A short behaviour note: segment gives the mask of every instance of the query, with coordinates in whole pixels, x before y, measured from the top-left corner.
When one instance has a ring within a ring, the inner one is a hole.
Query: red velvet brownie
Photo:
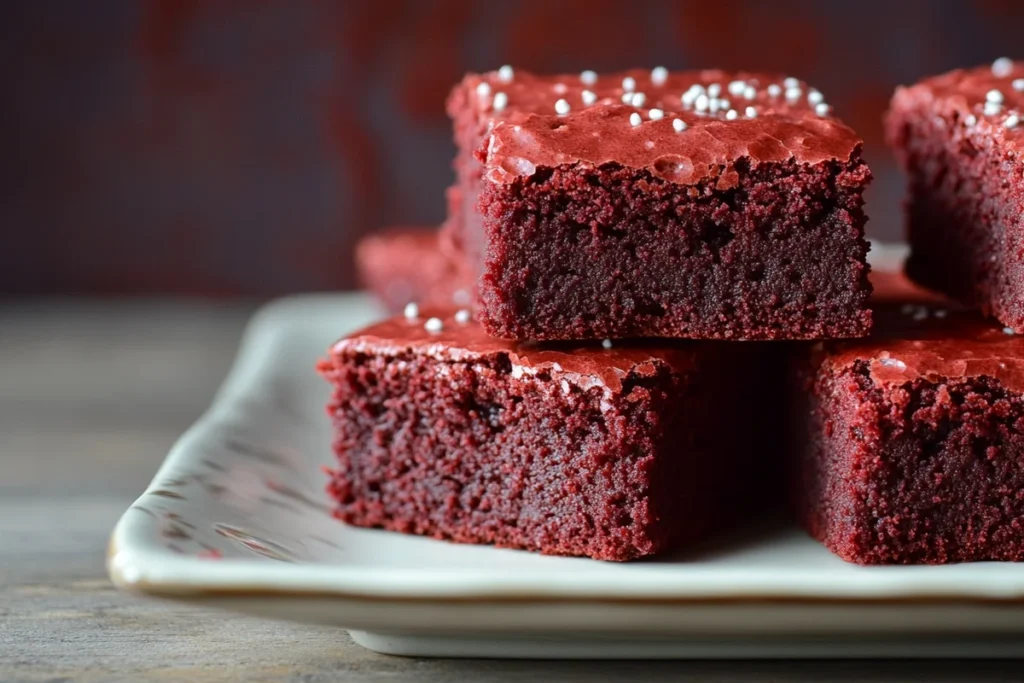
[[[756,395],[750,346],[650,342],[621,347],[608,342],[586,345],[517,343],[493,339],[462,312],[454,316],[436,311],[416,317],[399,317],[373,326],[338,342],[318,368],[335,389],[327,411],[334,424],[337,463],[328,488],[341,521],[454,541],[620,561],[651,555],[702,537],[729,522],[757,499],[749,491],[763,481],[752,469],[761,465],[752,452],[746,397]]]
[[[729,339],[810,339],[863,336],[870,326],[862,193],[870,178],[857,135],[832,116],[820,93],[795,79],[756,73],[631,71],[608,74],[541,76],[510,70],[467,75],[448,98],[459,154],[456,163],[462,208],[454,222],[470,262],[479,274],[479,316],[488,333],[503,338],[536,340],[642,337]]]
[[[1018,332],[1024,332],[1024,124],[1024,63],[1001,59],[989,66],[951,72],[896,91],[886,121],[887,138],[909,177],[907,221],[911,254],[906,268],[909,275],[924,286],[943,292],[991,316]]]
[[[986,560],[1024,560],[1024,339],[988,324],[977,314],[912,290],[895,278],[892,295],[885,291],[875,309],[875,327],[870,340],[819,343],[801,370],[802,389],[809,402],[800,416],[797,442],[801,450],[794,493],[801,520],[811,534],[844,560],[864,564],[930,564]],[[875,282],[879,289],[888,290],[886,282]]]
[[[468,305],[471,301],[472,277],[446,240],[446,233],[435,229],[408,227],[397,227],[363,238],[356,248],[356,264],[361,284],[375,294],[391,313],[401,312],[408,303],[415,303],[426,306]]]

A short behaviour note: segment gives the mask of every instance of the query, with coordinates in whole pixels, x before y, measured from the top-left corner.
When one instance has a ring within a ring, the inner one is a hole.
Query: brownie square
[[[356,267],[361,285],[372,292],[390,313],[399,313],[409,302],[424,306],[464,306],[471,303],[472,277],[464,265],[464,261],[454,253],[442,230],[417,227],[395,227],[363,238],[356,247]]]
[[[987,560],[1024,561],[1024,340],[949,302],[913,290],[894,276],[890,282],[875,282],[882,294],[875,310],[875,327],[870,339],[816,344],[810,359],[799,363],[798,375],[805,400],[797,431],[798,458],[793,493],[800,520],[811,534],[844,560],[862,564],[933,564]]]
[[[820,93],[798,80],[763,74],[702,71],[669,73],[658,70],[550,76],[507,70],[466,76],[449,97],[448,109],[455,126],[458,211],[452,223],[469,263],[479,275],[479,316],[485,331],[500,338],[536,340],[647,337],[726,339],[810,339],[863,336],[870,326],[862,193],[871,178],[856,134],[832,116]]]
[[[989,66],[955,71],[896,89],[886,120],[886,136],[908,176],[907,231],[911,249],[906,271],[918,283],[949,295],[1020,332],[1024,332],[1024,124],[1024,63],[1001,59]]]
[[[327,410],[335,429],[334,448],[337,458],[328,489],[338,518],[348,523],[455,541],[619,561],[651,555],[697,540],[729,524],[758,501],[754,489],[764,481],[756,471],[766,460],[753,448],[750,403],[758,393],[753,346],[643,343],[623,347],[606,343],[583,345],[517,343],[493,339],[463,313],[434,312],[383,321],[335,344],[318,369],[335,388]]]

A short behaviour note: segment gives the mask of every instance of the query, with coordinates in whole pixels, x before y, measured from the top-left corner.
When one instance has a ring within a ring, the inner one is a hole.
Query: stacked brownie
[[[857,135],[832,116],[820,93],[796,79],[757,73],[634,71],[542,77],[510,70],[464,77],[447,102],[459,149],[456,165],[461,212],[450,224],[478,277],[478,314],[485,331],[501,338],[546,340],[650,337],[704,339],[811,339],[862,336],[870,326],[862,193],[870,177]]]
[[[623,561],[688,546],[783,499],[788,471],[790,504],[809,533],[844,560],[865,564],[1024,560],[1024,338],[1024,219],[1024,66],[998,59],[992,66],[940,75],[896,92],[886,120],[889,139],[909,176],[907,272],[867,272],[862,193],[870,177],[855,134],[832,116],[820,93],[796,79],[754,73],[638,71],[538,76],[510,69],[466,76],[447,100],[458,147],[447,222],[438,232],[394,231],[362,243],[358,259],[364,281],[399,315],[337,342],[319,368],[335,388],[330,404],[337,458],[328,489],[344,522],[458,541]]]
[[[783,348],[749,340],[818,340],[864,336],[871,325],[862,193],[870,178],[856,134],[833,117],[820,92],[793,78],[753,73],[640,71],[538,77],[504,67],[493,73],[467,75],[447,101],[458,147],[447,222],[438,233],[392,233],[362,246],[359,256],[362,277],[395,310],[397,291],[411,299],[401,315],[337,342],[319,368],[335,388],[328,410],[334,425],[337,460],[329,488],[339,518],[349,523],[451,540],[623,561],[687,546],[772,503],[784,468],[774,434],[785,421],[779,399]],[[449,298],[468,285],[474,301],[452,306]]]

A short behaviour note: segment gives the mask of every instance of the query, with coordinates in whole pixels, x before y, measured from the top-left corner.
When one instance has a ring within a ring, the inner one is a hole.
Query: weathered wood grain
[[[663,681],[903,681],[1020,680],[1019,664],[974,662],[556,662],[417,660],[376,655],[357,646],[340,630],[260,620],[134,597],[116,592],[104,576],[103,561],[107,536],[117,517],[143,488],[177,435],[202,411],[227,370],[250,306],[145,300],[127,303],[52,301],[0,306],[0,681],[307,681],[585,681],[638,680]]]

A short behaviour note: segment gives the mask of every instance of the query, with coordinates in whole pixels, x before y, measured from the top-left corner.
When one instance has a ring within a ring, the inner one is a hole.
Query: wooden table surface
[[[262,620],[134,597],[117,592],[106,579],[103,563],[107,535],[120,514],[142,490],[176,437],[200,414],[228,369],[243,325],[253,309],[251,305],[151,300],[120,301],[48,300],[0,303],[0,681],[279,681],[495,681],[598,680],[781,681],[1024,680],[1019,662],[578,662],[410,659],[378,655],[356,646],[342,630]]]

